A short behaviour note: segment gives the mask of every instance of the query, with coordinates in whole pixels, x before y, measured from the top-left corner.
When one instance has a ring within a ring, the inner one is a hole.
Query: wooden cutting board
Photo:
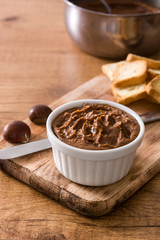
[[[111,185],[100,187],[87,187],[74,183],[62,176],[56,168],[54,163],[51,149],[12,160],[0,160],[0,165],[1,169],[10,175],[20,180],[41,192],[56,200],[62,204],[78,212],[88,216],[100,216],[108,213],[128,198],[160,171],[160,146],[159,142],[160,138],[160,122],[156,122],[146,125],[145,135],[142,144],[137,151],[134,164],[128,175],[118,182]],[[99,75],[69,93],[51,104],[49,106],[53,109],[58,106],[69,101],[80,99],[92,98],[99,99],[114,100],[110,88],[110,82],[104,75]],[[149,102],[146,100],[142,100],[129,105],[134,110],[139,114],[140,114],[159,109],[159,105]],[[30,125],[32,133],[31,141],[46,138],[46,131],[45,126],[37,126],[30,122],[28,118],[24,121]],[[0,136],[0,149],[11,146],[12,145],[3,140],[3,136]]]

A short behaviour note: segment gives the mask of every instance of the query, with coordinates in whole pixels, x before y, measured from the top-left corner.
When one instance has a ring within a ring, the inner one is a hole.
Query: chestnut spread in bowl
[[[116,148],[127,144],[131,142],[138,136],[140,129],[139,125],[136,119],[129,114],[117,108],[104,104],[85,104],[81,107],[75,107],[67,110],[58,115],[53,121],[52,125],[52,129],[55,135],[62,141],[72,146],[83,149],[94,150],[104,150]]]

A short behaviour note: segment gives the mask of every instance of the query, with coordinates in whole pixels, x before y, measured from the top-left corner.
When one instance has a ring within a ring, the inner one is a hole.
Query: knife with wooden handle
[[[160,111],[155,111],[157,112],[150,112],[142,114],[140,116],[145,124],[148,123],[149,123],[160,120]]]

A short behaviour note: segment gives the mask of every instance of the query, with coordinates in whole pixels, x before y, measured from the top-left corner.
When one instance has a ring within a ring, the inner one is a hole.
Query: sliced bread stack
[[[140,99],[147,98],[157,103],[160,103],[160,61],[147,58],[141,57],[137,55],[129,54],[124,62],[122,61],[115,63],[106,64],[102,66],[102,71],[112,82],[112,92],[116,101],[120,103],[125,105]]]

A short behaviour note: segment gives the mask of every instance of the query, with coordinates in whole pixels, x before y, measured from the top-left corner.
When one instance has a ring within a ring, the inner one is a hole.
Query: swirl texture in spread
[[[127,144],[131,142],[138,136],[140,129],[139,125],[135,118],[129,114],[117,108],[104,104],[90,104],[85,103],[82,107],[77,107],[69,109],[62,113],[57,116],[54,120],[52,124],[52,129],[55,135],[62,141],[72,146],[83,149],[94,150],[104,150],[116,148]]]

